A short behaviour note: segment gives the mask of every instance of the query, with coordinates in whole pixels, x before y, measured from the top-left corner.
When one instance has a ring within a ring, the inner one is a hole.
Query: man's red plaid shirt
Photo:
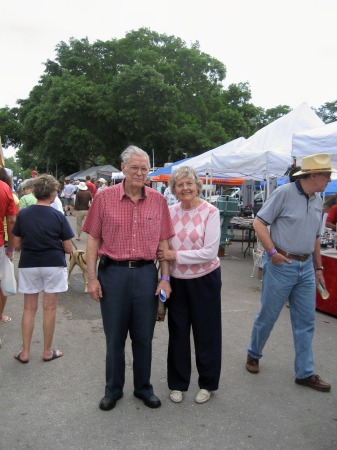
[[[174,232],[168,207],[165,198],[157,191],[144,185],[144,196],[137,203],[133,203],[125,193],[124,182],[102,190],[95,197],[89,210],[83,229],[83,231],[100,240],[98,255],[106,255],[113,260],[155,260],[159,242],[173,236]]]

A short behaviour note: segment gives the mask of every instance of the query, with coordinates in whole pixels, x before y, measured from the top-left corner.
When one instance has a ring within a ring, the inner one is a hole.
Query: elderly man
[[[289,299],[289,303],[295,351],[295,383],[324,392],[330,391],[331,386],[314,373],[312,342],[314,331],[316,297],[315,292],[316,284],[320,283],[325,287],[320,251],[320,235],[322,215],[322,201],[318,193],[325,190],[332,172],[336,172],[331,166],[329,154],[315,154],[302,159],[302,170],[294,174],[298,178],[295,182],[279,187],[269,198],[254,220],[254,228],[258,238],[265,250],[262,286],[261,308],[255,319],[247,355],[246,369],[253,374],[259,373],[259,360],[262,356],[262,351],[286,300]]]
[[[105,395],[98,406],[103,410],[110,410],[115,407],[116,401],[122,397],[125,378],[125,341],[129,332],[132,343],[133,361],[134,396],[142,400],[147,407],[156,408],[162,404],[155,395],[150,381],[152,352],[152,341],[157,312],[157,296],[162,288],[168,298],[170,294],[169,271],[168,262],[161,263],[161,279],[159,283],[155,262],[158,245],[167,245],[167,239],[174,235],[169,212],[165,199],[159,192],[144,185],[151,165],[147,153],[135,146],[130,146],[122,154],[122,170],[126,179],[121,183],[103,190],[93,199],[83,230],[88,233],[87,251],[88,291],[92,298],[100,303],[107,348],[106,357],[106,380]],[[96,276],[96,262],[99,255],[100,261]]]

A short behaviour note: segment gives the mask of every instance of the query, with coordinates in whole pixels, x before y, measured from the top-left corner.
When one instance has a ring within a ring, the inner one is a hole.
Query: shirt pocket
[[[161,219],[157,214],[157,217],[154,213],[150,215],[145,215],[142,221],[141,222],[140,232],[142,233],[144,237],[149,243],[153,243],[157,246],[159,239],[161,228]]]

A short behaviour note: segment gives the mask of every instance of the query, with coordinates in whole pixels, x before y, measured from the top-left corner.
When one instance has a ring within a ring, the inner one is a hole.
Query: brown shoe
[[[246,369],[251,373],[255,374],[259,373],[259,359],[253,357],[249,354],[247,354],[247,356]]]
[[[320,377],[320,376],[313,374],[312,376],[302,379],[295,378],[295,383],[301,385],[306,386],[319,391],[324,392],[328,392],[332,389],[330,384],[323,381]]]

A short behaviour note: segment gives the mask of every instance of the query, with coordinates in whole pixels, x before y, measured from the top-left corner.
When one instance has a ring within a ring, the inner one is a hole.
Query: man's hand
[[[88,281],[88,292],[92,299],[98,302],[102,297],[103,296],[101,286],[97,278],[93,279]]]
[[[324,281],[323,271],[321,270],[316,270],[315,273],[316,286],[317,285],[320,283],[326,290],[325,279]]]
[[[278,253],[275,253],[270,257],[272,264],[279,266],[280,265],[284,262],[288,264],[292,264],[292,261],[284,256],[280,253],[276,252]]]
[[[88,292],[92,299],[98,302],[102,296],[102,291],[101,286],[97,278],[96,271],[97,258],[99,245],[99,239],[95,238],[89,234],[87,240],[86,254],[87,262],[88,287]]]

